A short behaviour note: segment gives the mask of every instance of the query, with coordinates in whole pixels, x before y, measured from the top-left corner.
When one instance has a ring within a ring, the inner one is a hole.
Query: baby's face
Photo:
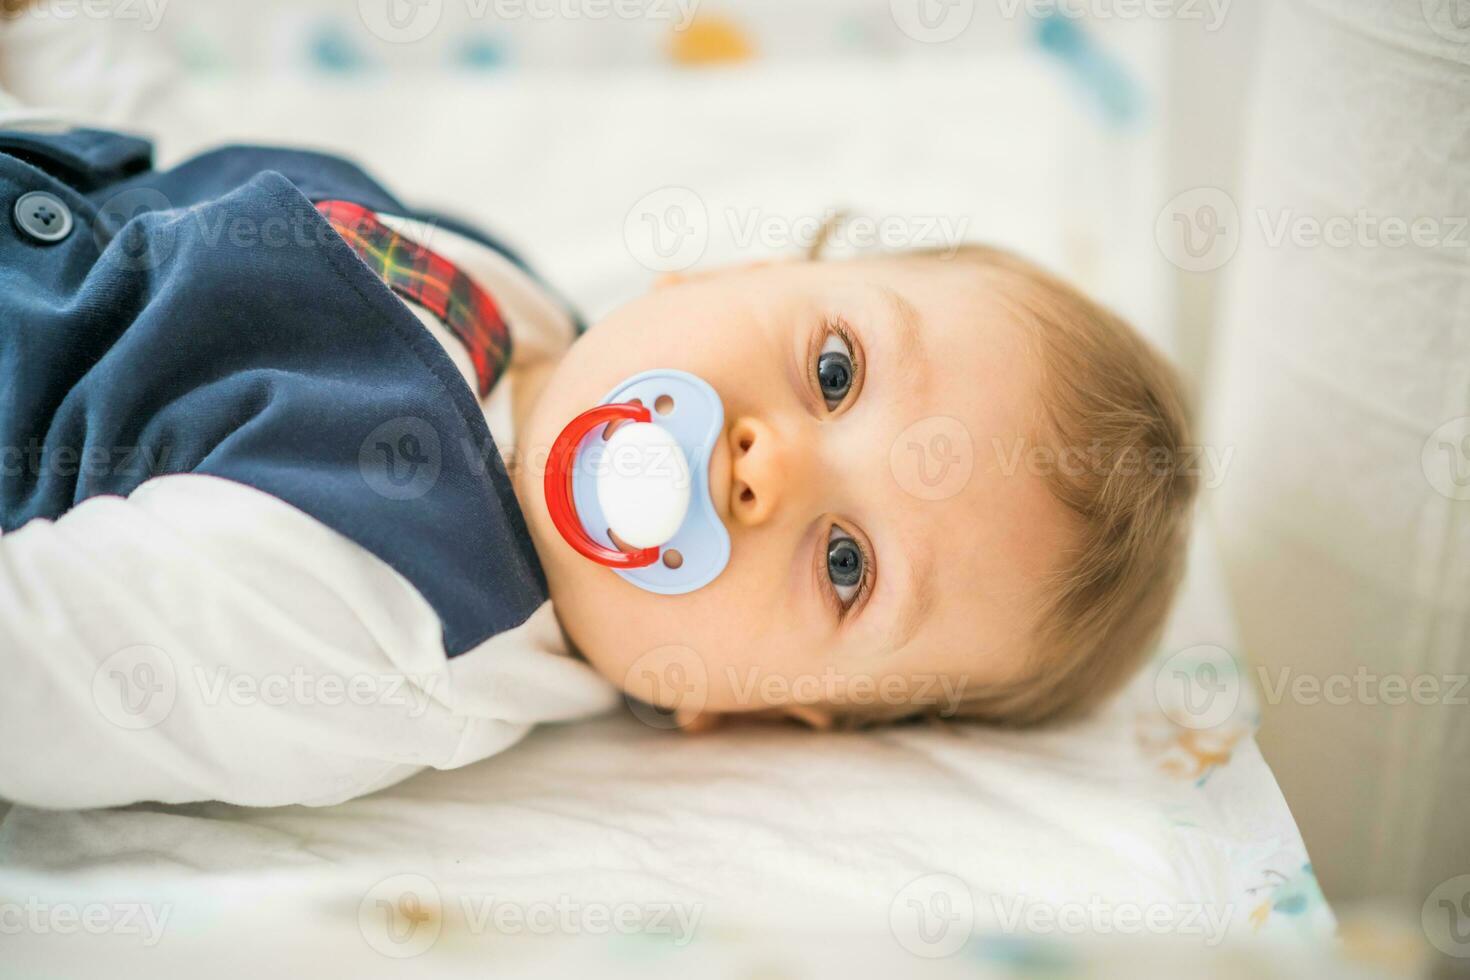
[[[518,435],[524,461],[516,483],[562,625],[593,666],[631,695],[684,714],[783,710],[820,723],[833,707],[951,702],[1024,674],[1039,586],[1069,542],[1067,517],[1025,459],[1039,414],[1036,368],[1023,327],[970,266],[937,260],[885,259],[843,262],[786,263],[709,273],[655,289],[592,327],[557,366]],[[732,538],[729,564],[713,582],[689,594],[668,597],[644,591],[575,553],[555,532],[542,491],[545,451],[566,424],[629,375],[654,368],[687,370],[710,383],[724,402],[726,427],[710,458],[713,504]]]

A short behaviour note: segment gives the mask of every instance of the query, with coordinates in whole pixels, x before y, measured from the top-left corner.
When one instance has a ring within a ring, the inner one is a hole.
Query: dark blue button
[[[72,215],[67,205],[53,194],[39,191],[24,194],[15,202],[14,217],[17,225],[24,234],[42,243],[53,243],[62,240],[71,232],[73,225]]]

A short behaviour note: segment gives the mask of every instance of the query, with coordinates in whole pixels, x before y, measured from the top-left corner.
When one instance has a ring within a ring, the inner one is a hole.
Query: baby
[[[536,724],[606,711],[624,691],[648,717],[693,730],[731,716],[796,719],[820,728],[930,714],[1026,725],[1086,710],[1126,680],[1158,631],[1180,570],[1194,482],[1185,465],[1186,417],[1174,371],[1123,322],[1029,263],[993,248],[753,265],[674,277],[587,330],[498,242],[448,219],[413,212],[346,160],[297,151],[232,146],[157,172],[147,142],[118,134],[56,127],[0,131],[0,198],[11,221],[0,250],[0,664],[0,797],[52,807],[217,799],[252,805],[329,804],[390,785],[426,767],[456,768],[505,749]],[[625,540],[583,512],[559,527],[548,459],[576,419],[651,368],[707,384],[718,425],[709,444],[682,447],[698,493],[680,527],[703,518],[729,549],[710,579],[663,590],[588,558],[573,542],[595,537],[617,565],[644,553],[677,570],[674,549]]]
[[[1194,481],[1183,464],[1187,420],[1175,373],[1131,328],[1070,287],[1005,251],[972,245],[956,254],[920,253],[841,261],[791,261],[713,271],[670,280],[600,322],[532,383],[517,429],[526,445],[547,446],[565,421],[627,375],[654,364],[686,370],[707,380],[723,398],[727,424],[710,460],[710,495],[732,538],[730,566],[709,586],[675,599],[632,589],[565,547],[550,525],[534,465],[517,468],[515,481],[563,629],[591,664],[637,698],[668,708],[685,728],[745,712],[796,717],[817,727],[930,713],[1026,725],[1087,709],[1129,677],[1162,623],[1180,568]]]

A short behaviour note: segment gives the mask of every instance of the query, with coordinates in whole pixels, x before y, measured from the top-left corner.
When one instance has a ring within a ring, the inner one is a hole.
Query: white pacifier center
[[[691,474],[688,460],[672,432],[653,423],[629,422],[617,427],[608,440],[596,477],[597,498],[608,527],[623,542],[638,548],[656,547],[670,540],[684,522],[691,499]]]

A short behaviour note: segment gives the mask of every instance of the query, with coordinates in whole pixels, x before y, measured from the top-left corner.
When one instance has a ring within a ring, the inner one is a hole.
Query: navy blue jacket
[[[0,530],[11,531],[37,517],[54,518],[95,494],[127,494],[148,478],[171,473],[210,474],[270,493],[360,544],[401,573],[433,607],[443,624],[446,651],[451,657],[524,620],[547,599],[544,576],[477,399],[446,354],[413,314],[330,228],[312,202],[340,198],[389,214],[416,215],[351,163],[315,153],[255,147],[225,147],[162,172],[154,170],[149,142],[93,129],[57,135],[0,131],[0,463]],[[76,225],[64,240],[47,244],[25,234],[12,209],[31,190],[53,193],[70,209]]]

